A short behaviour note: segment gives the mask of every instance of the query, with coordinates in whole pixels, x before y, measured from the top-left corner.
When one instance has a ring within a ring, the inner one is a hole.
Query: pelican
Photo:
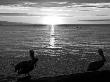
[[[93,71],[91,72],[99,70],[102,66],[103,68],[103,66],[106,61],[106,60],[103,53],[102,49],[98,49],[98,51],[99,55],[103,58],[99,61],[91,62],[88,67],[87,71]]]
[[[29,72],[33,70],[36,65],[36,63],[38,60],[37,56],[35,59],[34,55],[34,51],[32,50],[31,50],[29,51],[31,60],[25,61],[23,61],[19,63],[16,65],[15,66],[15,72],[19,73],[18,74],[18,75],[23,74],[30,76]]]

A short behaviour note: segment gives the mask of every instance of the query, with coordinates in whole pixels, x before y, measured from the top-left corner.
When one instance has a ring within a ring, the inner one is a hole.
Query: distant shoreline
[[[2,21],[0,21],[0,26],[46,26],[50,24],[32,24],[24,23],[18,22],[20,23],[14,22]],[[74,26],[84,25],[82,26],[91,25],[110,25],[110,24],[55,24],[58,26],[69,26],[67,25],[71,26],[75,25]]]

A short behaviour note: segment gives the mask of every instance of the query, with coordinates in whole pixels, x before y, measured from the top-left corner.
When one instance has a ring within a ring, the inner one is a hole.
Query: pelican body
[[[104,56],[102,49],[99,49],[98,52],[99,54],[102,58],[102,60],[93,62],[90,63],[88,67],[87,71],[96,71],[99,70],[102,66],[103,68],[103,66],[106,61],[105,57]]]
[[[27,75],[28,74],[29,76],[29,72],[33,70],[36,65],[36,63],[38,60],[38,58],[35,58],[34,55],[34,51],[32,50],[30,50],[30,54],[31,60],[25,61],[23,61],[19,63],[16,65],[15,66],[15,72],[19,73],[18,74],[18,75],[23,74]]]

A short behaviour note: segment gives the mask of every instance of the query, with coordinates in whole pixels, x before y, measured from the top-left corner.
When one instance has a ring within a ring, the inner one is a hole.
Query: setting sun
[[[45,16],[42,21],[44,23],[42,24],[47,24],[51,25],[60,24],[62,23],[62,21],[61,17],[55,16]]]

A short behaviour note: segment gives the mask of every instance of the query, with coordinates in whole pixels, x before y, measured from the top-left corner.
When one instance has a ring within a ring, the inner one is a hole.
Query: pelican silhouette
[[[99,55],[103,58],[99,61],[91,62],[88,67],[87,71],[96,71],[100,69],[102,66],[103,68],[103,66],[106,61],[106,60],[103,53],[102,49],[98,49],[98,51]]]
[[[32,50],[31,50],[29,51],[31,60],[25,61],[23,61],[19,63],[16,65],[15,66],[15,72],[19,73],[18,74],[18,75],[23,74],[30,76],[29,72],[33,70],[36,65],[36,63],[38,60],[37,56],[35,59],[34,55],[34,51]]]

